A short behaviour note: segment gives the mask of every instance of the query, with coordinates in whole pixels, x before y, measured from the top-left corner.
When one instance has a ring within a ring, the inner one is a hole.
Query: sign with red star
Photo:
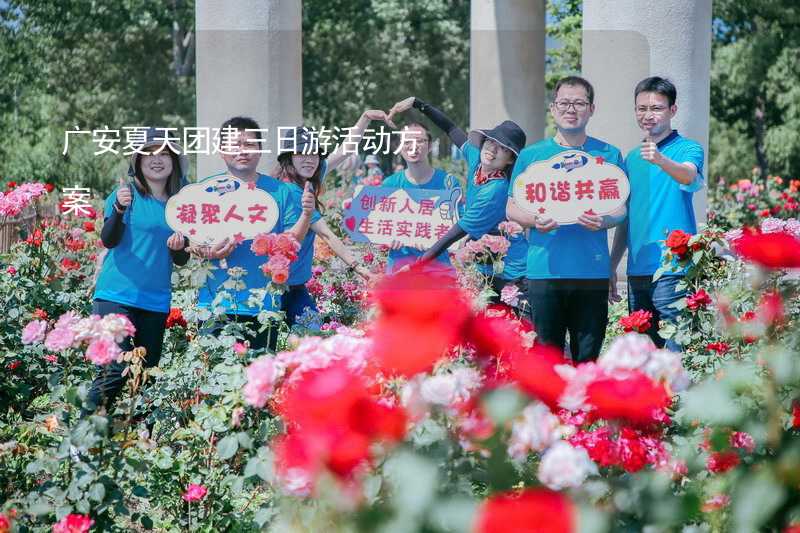
[[[613,213],[625,204],[630,192],[630,184],[623,169],[601,156],[594,156],[580,150],[566,150],[547,160],[533,162],[515,179],[511,196],[519,207],[542,218],[551,218],[561,225],[575,224],[579,216],[584,213],[602,216]]]
[[[185,234],[193,244],[209,245],[230,237],[238,244],[254,238],[258,234],[271,232],[278,220],[279,212],[277,202],[268,192],[258,189],[255,182],[245,182],[230,175],[214,176],[201,182],[185,186],[167,202],[166,211],[167,224],[174,230]]]

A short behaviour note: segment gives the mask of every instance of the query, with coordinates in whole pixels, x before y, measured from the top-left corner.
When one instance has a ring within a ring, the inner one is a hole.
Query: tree
[[[173,0],[156,3],[145,0],[98,0],[91,2],[76,0],[12,0],[0,7],[0,64],[5,72],[4,83],[0,90],[0,123],[10,134],[0,146],[0,175],[13,177],[16,181],[49,179],[66,186],[83,185],[98,189],[115,181],[110,174],[116,167],[125,170],[123,157],[95,157],[91,136],[71,137],[69,153],[62,156],[65,131],[77,127],[83,130],[137,126],[178,127],[194,124],[195,110],[194,71],[194,0]]]
[[[754,164],[765,177],[769,173],[795,177],[800,169],[800,59],[800,4],[793,0],[769,0],[756,3],[733,0],[715,0],[713,7],[715,18],[712,55],[711,92],[711,164],[710,175],[737,178],[748,175]]]

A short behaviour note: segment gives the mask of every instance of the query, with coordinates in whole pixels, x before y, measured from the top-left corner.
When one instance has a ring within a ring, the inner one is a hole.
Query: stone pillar
[[[595,87],[597,109],[589,124],[590,134],[608,141],[620,148],[624,154],[641,142],[642,134],[635,122],[633,93],[636,83],[648,76],[656,75],[668,78],[676,85],[678,112],[672,124],[680,133],[701,143],[705,149],[706,159],[704,170],[708,170],[708,155],[712,0],[583,0],[583,17],[582,70],[584,75]],[[706,220],[707,195],[705,190],[694,195],[694,208],[699,224]],[[707,183],[712,178],[704,172]]]
[[[262,149],[272,150],[272,154],[262,154],[259,170],[265,173],[271,172],[277,153],[278,126],[294,126],[302,123],[302,2],[279,0],[197,0],[196,5],[196,81],[197,127],[218,128],[225,119],[238,115],[250,116],[258,122],[261,128],[268,129]],[[225,169],[219,154],[210,155],[198,154],[197,175],[202,178]]]
[[[524,129],[529,143],[539,140],[543,136],[545,123],[545,4],[544,0],[471,0],[470,83],[470,128],[490,128],[507,119],[514,120]]]

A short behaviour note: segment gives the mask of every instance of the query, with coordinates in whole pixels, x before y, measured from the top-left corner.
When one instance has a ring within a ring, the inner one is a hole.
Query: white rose
[[[424,400],[429,403],[446,406],[450,405],[456,400],[456,388],[457,386],[455,377],[451,375],[440,375],[426,378],[423,382],[421,388],[421,394]]]
[[[542,483],[554,490],[560,490],[566,488],[573,488],[582,485],[588,476],[598,473],[596,465],[589,457],[586,451],[582,448],[577,448],[564,441],[558,441],[542,457],[537,476]]]

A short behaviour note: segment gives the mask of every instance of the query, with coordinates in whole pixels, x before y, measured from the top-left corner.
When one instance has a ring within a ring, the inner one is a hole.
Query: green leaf
[[[217,445],[217,454],[221,460],[226,460],[232,458],[238,450],[239,446],[239,442],[236,435],[228,435],[219,441]]]
[[[771,471],[763,470],[755,474],[750,475],[740,482],[734,494],[732,505],[733,520],[736,533],[748,533],[761,530],[761,526],[769,519],[772,514],[785,501],[786,495],[784,488],[774,478]]]
[[[399,516],[413,517],[421,514],[433,502],[435,492],[438,486],[438,472],[435,464],[422,456],[408,452],[400,452],[386,461],[384,469],[387,480],[392,487]]]
[[[135,496],[144,498],[148,498],[149,496],[149,491],[144,487],[140,485],[138,485],[133,488],[132,492]]]
[[[519,391],[513,388],[504,388],[493,391],[484,398],[484,406],[488,415],[497,426],[501,426],[515,418],[520,412],[525,404],[525,399]]]
[[[102,502],[105,497],[106,491],[105,486],[101,483],[94,483],[90,488],[88,492],[88,497],[92,500],[99,503]]]
[[[251,449],[253,441],[251,437],[245,432],[241,432],[237,434],[238,443],[241,447],[247,449]]]
[[[711,381],[707,381],[681,394],[682,407],[676,415],[687,423],[697,419],[708,424],[735,424],[743,414],[741,407],[737,404],[730,390],[722,383]]]
[[[144,528],[149,530],[153,528],[154,524],[152,520],[149,516],[145,515],[141,515],[140,522]]]

